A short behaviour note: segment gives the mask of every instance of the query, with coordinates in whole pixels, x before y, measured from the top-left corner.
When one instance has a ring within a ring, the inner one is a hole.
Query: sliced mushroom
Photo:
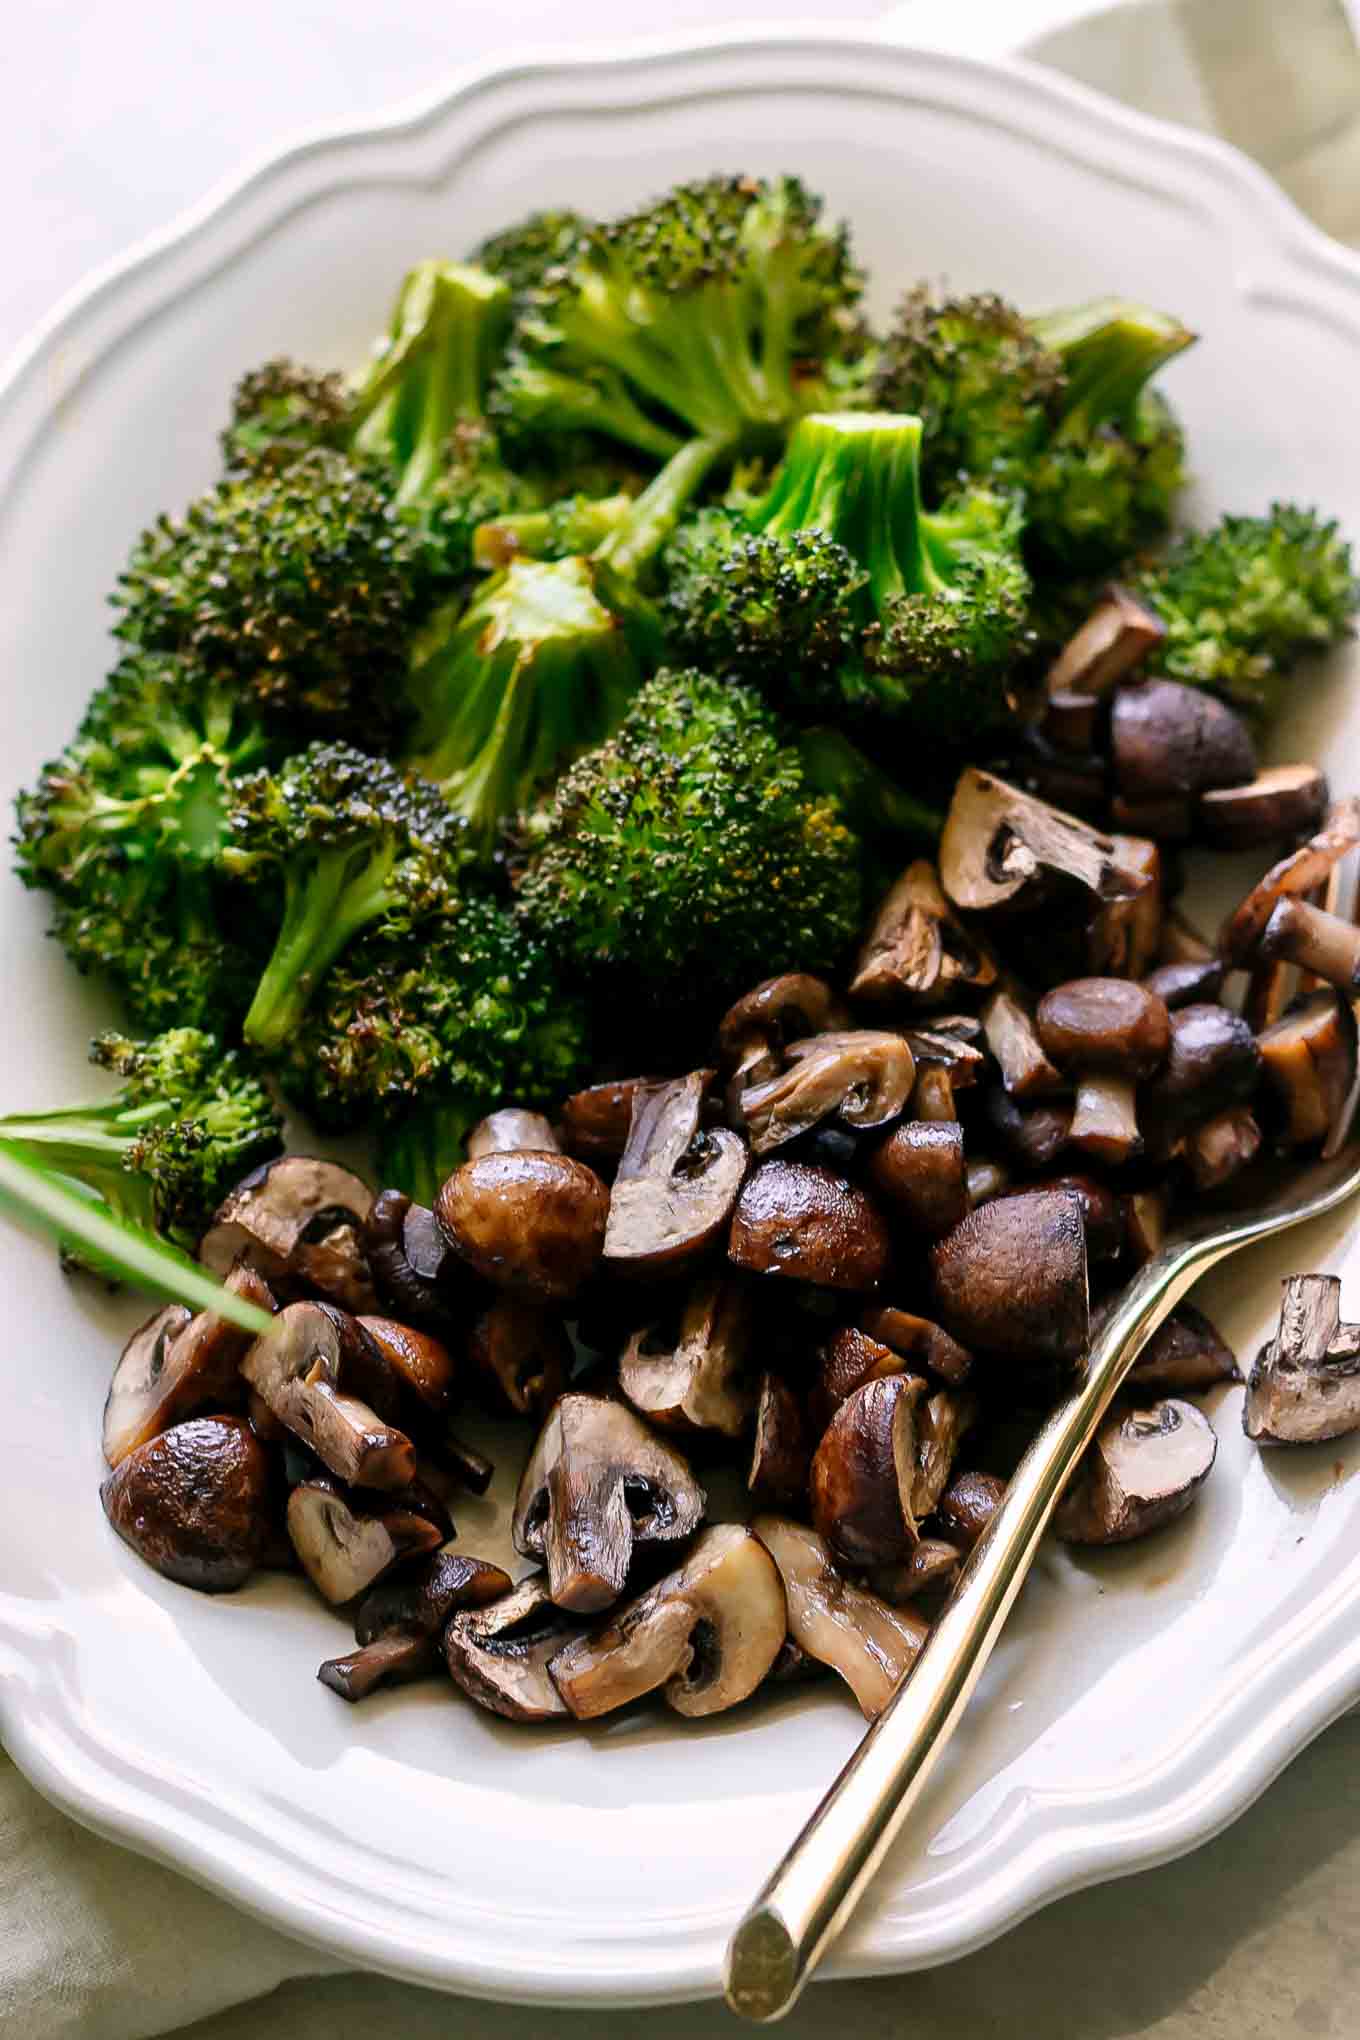
[[[1031,1102],[1037,1095],[1061,1089],[1062,1077],[1043,1050],[1031,1014],[1014,986],[1007,984],[992,995],[983,1010],[982,1019],[989,1048],[1000,1069],[1004,1086],[1018,1101]]]
[[[1317,829],[1326,811],[1329,795],[1328,781],[1317,765],[1287,764],[1265,768],[1250,782],[1207,791],[1201,795],[1197,805],[1197,832],[1208,845],[1221,850],[1245,850],[1290,840]]]
[[[1314,994],[1301,1006],[1264,1031],[1257,1040],[1263,1086],[1276,1108],[1284,1141],[1288,1146],[1305,1146],[1328,1138],[1350,1093],[1356,1068],[1356,1024],[1349,1004],[1329,990]]]
[[[1360,1429],[1360,1327],[1341,1324],[1341,1285],[1339,1277],[1325,1274],[1301,1274],[1284,1279],[1281,1315],[1275,1336],[1261,1350],[1251,1372],[1242,1418],[1247,1437],[1263,1445],[1318,1443]]]
[[[869,1198],[856,1184],[824,1168],[775,1156],[760,1163],[747,1178],[737,1202],[729,1243],[729,1257],[734,1265],[754,1273],[834,1289],[870,1292],[880,1284],[889,1267],[891,1243],[886,1225]]]
[[[319,1476],[297,1483],[288,1495],[287,1531],[304,1571],[322,1597],[336,1606],[364,1592],[401,1561],[437,1550],[451,1533],[447,1514],[432,1496],[411,1484],[400,1497],[390,1500],[346,1494],[334,1481]]]
[[[1052,894],[1053,881],[1070,882],[1101,901],[1127,892],[1129,881],[1119,867],[1112,839],[1080,820],[986,772],[968,766],[957,783],[940,846],[938,867],[945,892],[956,907],[968,911],[1037,906]]]
[[[953,911],[940,886],[935,867],[928,859],[914,861],[894,884],[879,907],[861,949],[850,986],[851,996],[872,1004],[938,1005],[947,1002],[961,991],[985,989],[996,981],[995,963]]]
[[[457,1371],[448,1349],[432,1335],[385,1317],[366,1315],[355,1320],[376,1347],[397,1384],[403,1415],[409,1415],[417,1427],[422,1417],[443,1421],[453,1401]]]
[[[1022,1168],[1033,1171],[1045,1169],[1068,1143],[1073,1123],[1073,1104],[1067,1099],[1046,1099],[1024,1108],[1001,1085],[990,1087],[983,1098],[983,1111],[987,1122],[999,1142]]]
[[[1281,959],[1295,964],[1321,981],[1349,993],[1360,987],[1360,926],[1298,898],[1285,896],[1276,904],[1261,935],[1257,954],[1268,959]]]
[[[1016,1360],[1074,1365],[1086,1351],[1089,1318],[1085,1234],[1080,1200],[1071,1190],[1030,1190],[997,1199],[975,1210],[930,1250],[936,1310],[946,1330],[970,1349]]]
[[[465,1145],[466,1159],[473,1160],[488,1154],[519,1152],[560,1152],[560,1145],[548,1120],[540,1113],[520,1107],[508,1107],[497,1110],[480,1121],[467,1135]]]
[[[1092,696],[1103,696],[1119,681],[1132,672],[1165,637],[1165,627],[1155,613],[1124,588],[1112,584],[1102,595],[1095,609],[1061,651],[1047,675],[1049,695],[1066,691]]]
[[[1360,797],[1339,801],[1329,813],[1323,827],[1302,846],[1275,864],[1249,893],[1225,924],[1220,940],[1221,951],[1231,964],[1246,965],[1255,957],[1260,938],[1280,898],[1304,896],[1326,882],[1332,868],[1360,842]]]
[[[545,1559],[552,1600],[574,1613],[590,1613],[608,1606],[624,1589],[635,1544],[672,1541],[690,1535],[703,1518],[707,1498],[682,1457],[651,1434],[627,1406],[595,1395],[568,1393],[560,1398],[546,1421],[521,1479],[512,1520],[513,1543],[520,1553]]]
[[[617,1613],[603,1629],[569,1643],[550,1661],[549,1672],[568,1708],[579,1719],[593,1719],[659,1688],[671,1709],[694,1718],[721,1712],[747,1698],[771,1671],[788,1629],[786,1603],[779,1571],[765,1546],[744,1525],[720,1524],[701,1534],[684,1563]]]
[[[966,1472],[957,1476],[949,1483],[936,1506],[935,1519],[949,1539],[967,1552],[972,1550],[990,1524],[1005,1495],[1005,1483],[992,1474],[981,1472]]]
[[[490,1392],[494,1404],[517,1415],[543,1416],[564,1389],[572,1367],[571,1343],[561,1319],[530,1299],[507,1294],[495,1299],[477,1319],[469,1336],[468,1355],[480,1380]]]
[[[485,1608],[453,1615],[444,1630],[443,1647],[449,1671],[455,1683],[477,1704],[505,1718],[526,1723],[569,1718],[569,1711],[548,1674],[548,1664],[566,1645],[586,1635],[586,1625],[564,1613],[551,1600],[543,1574],[535,1572]]]
[[[963,1556],[955,1544],[939,1539],[924,1537],[913,1549],[906,1559],[895,1564],[873,1568],[868,1575],[868,1584],[874,1593],[894,1606],[899,1606],[926,1592],[951,1589],[956,1582]]]
[[[835,1670],[850,1687],[866,1719],[874,1721],[913,1664],[929,1634],[929,1624],[908,1609],[898,1609],[841,1576],[825,1541],[812,1529],[783,1517],[759,1516],[751,1527],[774,1559],[783,1583],[787,1603],[789,1636],[803,1653]]]
[[[1161,1248],[1165,1237],[1168,1203],[1166,1193],[1160,1189],[1126,1193],[1121,1200],[1125,1255],[1134,1268],[1144,1266]]]
[[[719,1235],[729,1221],[747,1164],[747,1149],[738,1135],[725,1128],[703,1128],[700,1123],[703,1101],[712,1072],[700,1070],[680,1079],[637,1088],[628,1143],[621,1158],[610,1199],[603,1257],[610,1268],[630,1274],[648,1274],[661,1269],[672,1271],[699,1256]]]
[[[1055,1531],[1065,1542],[1082,1545],[1107,1545],[1131,1541],[1171,1522],[1186,1510],[1213,1467],[1218,1439],[1208,1419],[1192,1403],[1168,1398],[1143,1409],[1117,1409],[1105,1419],[1077,1469],[1053,1519]]]
[[[867,1131],[887,1124],[900,1115],[912,1090],[915,1059],[902,1035],[873,1029],[826,1033],[788,1045],[783,1069],[739,1092],[736,1112],[754,1155],[761,1156],[805,1134],[834,1114],[848,1127]]]
[[[228,1415],[193,1418],[147,1439],[125,1454],[103,1482],[100,1498],[113,1530],[149,1565],[168,1579],[209,1592],[231,1592],[244,1584],[259,1561],[268,1524],[270,1478],[268,1455],[244,1419]]]
[[[1171,1038],[1171,1019],[1164,1004],[1135,982],[1116,978],[1087,978],[1070,981],[1043,995],[1035,1018],[1042,1047],[1057,1065],[1076,1077],[1076,1101],[1068,1133],[1068,1144],[1093,1158],[1116,1166],[1142,1151],[1134,1097],[1136,1083],[1151,1074],[1165,1058]]]
[[[969,1208],[963,1130],[957,1122],[908,1121],[895,1127],[870,1153],[868,1167],[869,1180],[890,1204],[895,1218],[925,1236],[937,1237],[957,1224]]]
[[[1126,798],[1145,800],[1198,794],[1213,788],[1245,785],[1256,777],[1255,748],[1244,720],[1206,690],[1159,678],[1119,689],[1114,696],[1111,721],[1111,749],[1117,785]]]
[[[1263,1070],[1261,1051],[1246,1020],[1217,1003],[1202,1002],[1181,1008],[1170,1015],[1170,1038],[1164,1067],[1142,1093],[1143,1125],[1155,1152],[1165,1153],[1187,1127],[1235,1106],[1251,1101]]]
[[[622,1155],[627,1144],[635,1096],[640,1088],[650,1086],[659,1080],[648,1077],[634,1077],[597,1084],[570,1096],[563,1104],[560,1115],[564,1143],[570,1153],[590,1163],[615,1161]]]
[[[844,1328],[832,1335],[820,1358],[819,1390],[827,1420],[835,1407],[867,1380],[895,1374],[929,1372],[950,1385],[964,1382],[972,1368],[972,1356],[940,1327],[929,1320],[894,1307],[874,1307],[861,1310],[858,1327]]]
[[[373,1309],[376,1303],[365,1245],[365,1230],[374,1195],[358,1176],[332,1162],[290,1153],[250,1173],[232,1191],[217,1212],[199,1247],[199,1259],[222,1278],[240,1258],[258,1270],[278,1296],[289,1297],[318,1293],[349,1310]]]
[[[103,1415],[103,1447],[106,1463],[113,1468],[132,1450],[167,1427],[168,1418],[161,1419],[166,1406],[165,1387],[168,1363],[176,1340],[192,1320],[193,1314],[185,1305],[166,1304],[132,1332],[123,1349],[110,1384]],[[170,1376],[172,1395],[175,1376],[172,1368]]]
[[[937,1389],[920,1404],[915,1413],[916,1439],[916,1469],[912,1492],[912,1512],[918,1524],[933,1513],[946,1489],[961,1440],[976,1421],[978,1407],[977,1398],[967,1391]]]
[[[1130,1389],[1176,1394],[1201,1392],[1220,1383],[1240,1381],[1241,1375],[1234,1355],[1208,1317],[1196,1307],[1184,1302],[1172,1312],[1144,1347],[1128,1377]]]
[[[731,1279],[715,1276],[701,1279],[687,1295],[678,1322],[661,1320],[639,1330],[630,1339],[619,1362],[619,1384],[625,1397],[644,1417],[668,1429],[711,1432],[738,1439],[750,1425],[755,1393],[749,1374],[748,1360],[754,1324],[750,1294]]]
[[[354,1622],[358,1651],[322,1663],[317,1678],[347,1701],[357,1702],[383,1684],[401,1683],[428,1675],[437,1666],[439,1634],[455,1611],[479,1609],[511,1592],[511,1579],[500,1567],[444,1547],[434,1553],[416,1576],[387,1582],[370,1590],[359,1605]]]
[[[824,1032],[849,1026],[848,1012],[827,983],[805,973],[789,973],[763,981],[729,1008],[719,1029],[719,1051],[723,1072],[739,1089],[776,1073],[788,1043]]]
[[[561,1154],[538,1152],[499,1152],[466,1162],[442,1184],[435,1203],[435,1218],[454,1251],[470,1269],[497,1287],[559,1303],[571,1299],[598,1265],[603,1250],[610,1195],[600,1178],[587,1165]]]
[[[1224,978],[1224,964],[1220,958],[1212,956],[1207,959],[1165,963],[1150,971],[1141,981],[1144,989],[1162,1001],[1170,1012],[1192,1004],[1216,1002],[1219,996]]]
[[[900,1561],[920,1537],[914,1502],[917,1461],[917,1406],[929,1391],[923,1377],[899,1374],[869,1380],[846,1397],[836,1409],[813,1456],[810,1477],[811,1514],[815,1527],[838,1558],[855,1567]]]
[[[1262,1132],[1254,1114],[1248,1106],[1236,1106],[1190,1129],[1185,1135],[1181,1153],[1192,1183],[1197,1191],[1208,1192],[1221,1188],[1254,1161],[1262,1145]]]
[[[748,1490],[760,1505],[770,1507],[802,1506],[807,1490],[812,1446],[801,1402],[787,1382],[769,1370],[762,1376],[757,1404],[754,1441],[747,1481]]]
[[[385,1489],[405,1486],[415,1475],[415,1450],[410,1437],[381,1420],[369,1406],[343,1390],[357,1360],[370,1363],[373,1350],[355,1319],[324,1303],[299,1302],[286,1307],[276,1318],[270,1332],[253,1341],[240,1363],[241,1374],[288,1430],[309,1446],[333,1474],[346,1484]]]
[[[449,1283],[440,1280],[442,1271],[455,1260],[436,1228],[432,1211],[414,1204],[406,1193],[391,1188],[380,1191],[374,1200],[366,1225],[365,1246],[380,1305],[406,1323],[448,1338],[456,1328],[458,1297]]]
[[[1157,955],[1165,909],[1163,859],[1158,843],[1144,834],[1117,833],[1112,836],[1116,857],[1128,881],[1126,894],[1099,907],[1087,928],[1083,969],[1094,974],[1125,978],[1143,978]]]

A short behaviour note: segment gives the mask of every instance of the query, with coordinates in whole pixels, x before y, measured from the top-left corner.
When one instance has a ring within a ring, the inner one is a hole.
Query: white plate
[[[407,262],[437,249],[456,253],[545,198],[607,211],[682,176],[721,167],[800,171],[851,219],[882,298],[923,272],[1044,304],[1112,290],[1172,306],[1205,336],[1167,378],[1189,425],[1202,509],[1261,506],[1274,493],[1320,499],[1360,531],[1360,264],[1312,232],[1247,161],[1032,72],[808,35],[536,63],[475,80],[403,124],[314,140],[275,161],[61,309],[0,393],[1,757],[16,782],[63,741],[108,655],[103,599],[137,526],[210,480],[225,397],[238,371],[282,349],[324,364],[357,359]],[[4,1233],[0,1253],[10,1329],[0,1360],[7,1453],[0,1500],[0,1720],[6,1744],[33,1782],[82,1821],[168,1862],[332,1953],[432,1984],[512,1999],[652,2000],[714,1991],[728,1928],[857,1738],[858,1717],[826,1689],[687,1728],[660,1714],[586,1732],[516,1732],[429,1686],[347,1709],[312,1678],[345,1632],[298,1588],[278,1580],[214,1601],[159,1581],[107,1532],[97,1503],[99,1408],[122,1313],[66,1287],[47,1251]],[[1221,1465],[1191,1518],[1145,1547],[1083,1559],[1047,1554],[928,1802],[830,1966],[840,1974],[921,1966],[961,1954],[1061,1892],[1186,1850],[1235,1816],[1302,1745],[1360,1693],[1360,1488],[1344,1483],[1351,1447],[1267,1461],[1244,1446],[1233,1392],[1220,1401]],[[70,1096],[96,1007],[42,937],[43,907],[6,880],[0,1062],[14,1103]],[[1344,1264],[1336,1222],[1229,1271],[1206,1299],[1245,1354],[1262,1335],[1284,1267]],[[1319,687],[1288,742],[1341,768],[1359,727],[1337,687]],[[466,1547],[482,1546],[483,1510],[461,1511]]]

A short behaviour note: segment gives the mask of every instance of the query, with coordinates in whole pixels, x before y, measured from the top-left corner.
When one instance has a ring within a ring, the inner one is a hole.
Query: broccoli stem
[[[730,440],[699,438],[689,442],[673,456],[604,536],[592,556],[620,575],[635,580],[666,544],[689,502],[699,490],[714,465],[731,447]]]
[[[818,724],[798,732],[797,746],[808,785],[818,792],[836,797],[850,826],[867,838],[903,838],[931,845],[938,842],[944,826],[944,816],[902,789],[836,728]]]
[[[313,991],[328,968],[359,930],[380,916],[388,902],[387,885],[397,853],[377,853],[367,844],[357,858],[348,848],[308,860],[301,870],[288,866],[285,875],[285,910],[280,932],[243,1024],[244,1039],[264,1051],[279,1050],[302,1021]]]
[[[1103,424],[1125,424],[1131,419],[1144,388],[1156,371],[1192,344],[1196,336],[1175,319],[1133,302],[1106,299],[1038,317],[1029,322],[1039,341],[1062,360],[1066,379],[1058,401],[1059,424],[1056,436],[1059,442],[1087,436]]]
[[[432,1206],[444,1181],[464,1162],[466,1135],[491,1106],[487,1101],[452,1098],[425,1104],[384,1130],[379,1139],[378,1162],[382,1182],[402,1191],[416,1203]]]
[[[488,569],[503,567],[515,558],[538,559],[593,553],[632,509],[635,498],[623,492],[600,498],[583,498],[537,510],[510,512],[478,527],[473,540],[473,564]]]
[[[910,415],[885,413],[812,413],[800,420],[791,435],[786,455],[765,498],[749,514],[754,527],[788,540],[801,531],[815,530],[841,544],[866,571],[873,608],[879,611],[896,595],[946,592],[948,585],[931,558],[931,519],[923,512],[920,488],[921,420]]]

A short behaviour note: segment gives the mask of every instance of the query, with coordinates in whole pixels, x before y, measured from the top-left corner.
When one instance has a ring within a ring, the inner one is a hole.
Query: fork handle
[[[724,1987],[730,2008],[755,2021],[776,2020],[795,2002],[821,1956],[842,1929],[921,1792],[966,1706],[1031,1566],[1066,1482],[1141,1348],[1206,1267],[1235,1244],[1221,1239],[1166,1250],[1152,1259],[1129,1285],[1091,1348],[1080,1387],[1048,1417],[1007,1486],[1005,1498],[976,1547],[923,1650],[751,1907],[729,1944]]]

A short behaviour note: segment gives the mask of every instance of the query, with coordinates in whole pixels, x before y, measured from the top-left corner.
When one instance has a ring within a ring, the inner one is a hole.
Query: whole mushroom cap
[[[257,1563],[268,1526],[269,1469],[266,1453],[246,1421],[232,1415],[191,1419],[153,1437],[127,1454],[105,1479],[100,1494],[111,1527],[148,1564],[168,1579],[209,1592],[230,1592],[244,1584]]]

